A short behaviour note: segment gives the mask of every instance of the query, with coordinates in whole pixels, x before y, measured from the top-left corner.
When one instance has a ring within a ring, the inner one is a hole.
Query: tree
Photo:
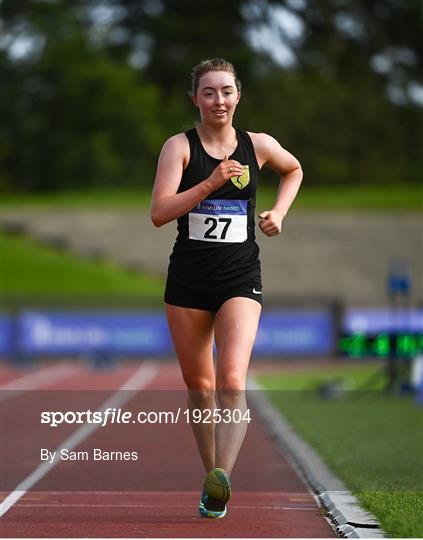
[[[423,145],[423,107],[417,98],[422,86],[422,45],[419,39],[423,5],[419,0],[208,0],[98,0],[82,1],[3,0],[0,4],[3,38],[0,44],[0,118],[0,189],[52,190],[67,187],[110,185],[151,185],[159,149],[168,136],[192,126],[197,116],[188,96],[191,68],[204,58],[221,56],[233,62],[244,85],[237,117],[239,127],[271,133],[302,159],[308,183],[328,183],[421,181],[420,152]],[[282,47],[292,57],[290,62],[280,60]]]

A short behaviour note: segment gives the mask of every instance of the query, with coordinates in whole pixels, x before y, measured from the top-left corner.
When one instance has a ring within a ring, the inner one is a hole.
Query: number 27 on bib
[[[248,200],[208,200],[204,200],[189,212],[189,239],[215,242],[224,242],[239,243],[244,242],[247,238],[247,220]]]

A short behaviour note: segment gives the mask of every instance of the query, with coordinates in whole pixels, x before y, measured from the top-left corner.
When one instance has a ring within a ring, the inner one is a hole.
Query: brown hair
[[[236,87],[239,93],[241,90],[241,83],[237,76],[235,69],[233,64],[221,58],[210,59],[201,61],[198,65],[193,68],[191,74],[192,85],[190,93],[190,96],[194,96],[197,92],[199,86],[199,82],[202,76],[211,71],[225,71],[230,73],[234,76]]]

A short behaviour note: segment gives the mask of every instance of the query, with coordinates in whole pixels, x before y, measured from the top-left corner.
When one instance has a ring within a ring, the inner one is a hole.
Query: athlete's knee
[[[204,382],[201,384],[196,384],[191,387],[188,387],[188,401],[191,406],[198,407],[207,407],[211,406],[214,401],[215,388],[213,384],[211,384]]]
[[[245,390],[245,376],[235,370],[230,370],[225,372],[218,375],[216,382],[216,389],[218,392],[225,391],[234,391],[236,392]]]
[[[196,392],[208,394],[206,393],[210,392],[214,392],[215,386],[215,382],[213,378],[209,377],[202,376],[196,375],[184,375],[184,381],[187,387],[190,392]]]

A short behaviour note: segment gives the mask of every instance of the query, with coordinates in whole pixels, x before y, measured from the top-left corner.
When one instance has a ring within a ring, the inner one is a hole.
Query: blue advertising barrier
[[[109,355],[130,356],[151,356],[160,357],[174,355],[174,350],[164,313],[153,312],[110,312],[56,311],[33,311],[20,312],[15,322],[15,338],[13,344],[11,330],[6,330],[12,323],[10,318],[3,317],[5,350],[11,353],[13,345],[17,354],[24,357],[39,356]],[[335,347],[335,342],[333,318],[329,310],[280,310],[272,312],[264,312],[261,318],[257,337],[254,348],[254,353],[259,356],[308,355],[326,355],[332,353]]]
[[[311,355],[315,356],[331,354],[334,350],[335,346],[334,323],[332,315],[328,310],[310,311],[285,311],[279,310],[272,312],[264,312],[261,317],[259,328],[254,348],[254,352],[258,355],[265,356],[288,355]]]
[[[158,313],[139,313],[115,312],[111,313],[79,312],[23,312],[19,319],[20,351],[25,355],[77,355],[101,353],[125,355],[150,355],[161,356],[171,354],[172,348],[167,324],[163,315]]]
[[[13,324],[14,320],[11,316],[0,314],[0,358],[3,358],[12,356],[14,348],[13,345]]]
[[[0,314],[0,357],[10,357],[14,356],[33,357],[41,355],[60,356],[109,354],[123,356],[151,356],[160,357],[173,355],[174,351],[165,317],[162,312],[144,311],[116,311],[104,312],[26,310],[15,316]],[[300,356],[309,355],[318,356],[331,354],[337,349],[333,313],[328,309],[313,310],[306,309],[263,311],[254,348],[256,356]],[[423,330],[423,309],[393,312],[386,309],[347,309],[344,314],[341,331],[346,335],[376,335],[381,332],[394,331],[407,331],[421,334]]]
[[[423,332],[423,309],[411,309],[407,310],[403,309],[394,310],[382,309],[349,309],[345,311],[343,323],[343,330],[345,334],[363,333],[364,334],[376,334],[382,332],[409,332],[416,333]]]

